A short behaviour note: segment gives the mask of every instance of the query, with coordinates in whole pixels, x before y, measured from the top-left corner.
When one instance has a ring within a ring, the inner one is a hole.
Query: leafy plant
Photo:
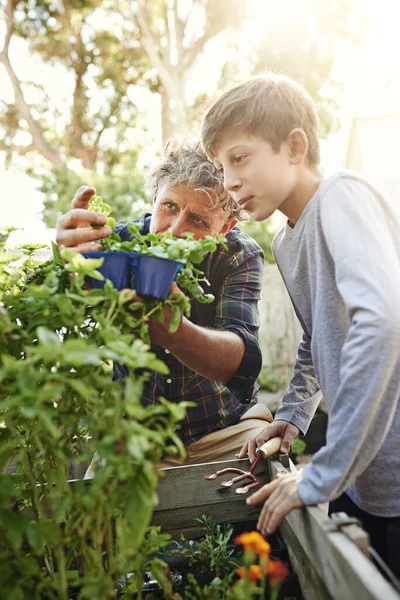
[[[115,598],[117,581],[129,572],[136,572],[134,589],[139,590],[143,570],[139,562],[143,544],[147,544],[146,530],[156,501],[157,465],[164,453],[183,453],[183,447],[175,431],[178,422],[184,417],[186,405],[170,403],[161,398],[157,405],[141,406],[140,396],[149,371],[167,372],[167,368],[151,351],[145,340],[150,317],[160,318],[164,309],[178,305],[178,299],[170,298],[166,302],[132,304],[132,292],[120,293],[107,281],[103,289],[85,289],[86,276],[97,277],[98,260],[67,253],[69,262],[65,265],[56,251],[54,260],[40,265],[34,258],[35,246],[25,247],[26,260],[18,267],[12,264],[21,255],[5,251],[6,233],[0,237],[0,544],[0,585],[7,598],[67,598],[74,588],[80,598]],[[67,482],[71,462],[88,462],[95,452],[100,458],[93,481]],[[123,389],[110,378],[110,366],[113,360],[130,369]],[[132,582],[123,593],[136,597]]]
[[[188,553],[190,565],[195,567],[199,580],[209,582],[215,578],[221,580],[232,572],[239,564],[236,557],[234,557],[235,547],[232,543],[233,526],[225,524],[218,524],[215,518],[204,515],[196,520],[200,528],[205,530],[205,536],[199,541],[190,540]]]
[[[287,567],[283,562],[270,559],[270,544],[256,531],[243,533],[232,540],[233,526],[228,524],[222,525],[218,524],[214,518],[204,516],[197,520],[200,528],[205,530],[205,535],[199,540],[186,542],[183,536],[181,541],[182,547],[182,552],[188,555],[191,572],[187,574],[184,595],[185,600],[247,600],[264,599],[268,590],[270,599],[277,599],[280,586],[288,574]]]

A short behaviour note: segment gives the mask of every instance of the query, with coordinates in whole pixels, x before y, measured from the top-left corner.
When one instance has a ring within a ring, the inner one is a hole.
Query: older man
[[[257,338],[259,322],[257,306],[260,294],[263,257],[262,251],[255,241],[235,226],[241,216],[238,207],[222,186],[222,176],[204,154],[198,143],[176,140],[167,144],[163,158],[151,173],[149,181],[154,191],[153,214],[143,214],[138,220],[142,233],[160,233],[168,231],[177,237],[190,230],[197,239],[218,232],[226,236],[227,250],[221,247],[214,253],[206,256],[199,267],[210,282],[215,301],[211,304],[201,304],[192,298],[190,320],[183,316],[178,331],[170,335],[166,324],[150,323],[150,332],[154,353],[169,366],[170,373],[167,377],[153,372],[141,398],[144,404],[156,403],[160,395],[173,402],[192,401],[197,405],[188,409],[179,433],[187,450],[186,464],[228,459],[233,457],[250,435],[255,435],[272,419],[268,409],[257,403],[257,377],[261,367],[261,354]],[[59,219],[57,225],[57,242],[60,247],[69,247],[81,252],[101,250],[99,239],[107,237],[112,232],[105,224],[105,217],[87,210],[90,198],[95,192],[94,188],[82,187],[77,192],[70,211]],[[119,223],[116,229],[122,240],[129,240],[128,224]],[[122,383],[126,372],[125,368],[114,365],[114,378]],[[164,466],[177,463],[172,458]],[[93,224],[103,227],[94,229]]]

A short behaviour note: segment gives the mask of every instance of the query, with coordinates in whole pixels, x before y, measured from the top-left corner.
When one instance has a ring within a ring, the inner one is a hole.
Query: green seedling
[[[215,252],[219,244],[226,248],[224,235],[207,236],[203,239],[195,239],[193,233],[187,232],[180,238],[175,238],[168,232],[160,234],[151,233],[142,234],[137,224],[132,224],[127,228],[131,236],[131,241],[122,241],[120,237],[115,231],[115,220],[109,216],[112,210],[110,205],[105,203],[100,196],[91,196],[89,210],[107,216],[107,223],[113,231],[110,236],[99,241],[104,252],[133,252],[181,262],[184,266],[177,276],[177,283],[180,288],[187,291],[189,295],[200,303],[212,303],[215,299],[213,295],[205,292],[204,288],[209,287],[209,283],[202,271],[195,266],[202,262],[207,253]],[[177,317],[172,321],[176,325]]]
[[[96,213],[101,214],[107,217],[106,223],[105,225],[110,227],[114,231],[116,223],[114,218],[109,216],[112,210],[111,206],[103,201],[100,196],[95,195],[91,197],[89,204],[89,210]],[[99,228],[103,226],[100,225],[91,225],[95,228]]]

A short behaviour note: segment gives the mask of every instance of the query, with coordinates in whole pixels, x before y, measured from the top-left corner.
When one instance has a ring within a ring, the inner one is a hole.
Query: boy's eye
[[[246,157],[246,155],[242,154],[244,155],[236,155],[233,160],[236,164],[243,162],[243,161]]]

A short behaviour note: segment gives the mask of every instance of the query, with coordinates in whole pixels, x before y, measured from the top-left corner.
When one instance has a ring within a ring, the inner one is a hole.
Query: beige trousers
[[[159,468],[166,468],[178,466],[235,459],[235,455],[249,438],[256,436],[263,430],[267,422],[272,422],[273,418],[268,408],[264,405],[260,404],[256,404],[249,409],[241,418],[237,424],[225,428],[206,435],[196,442],[191,444],[186,447],[186,459],[182,461],[174,457],[165,457],[158,465]],[[94,457],[83,479],[90,479],[94,477],[95,470],[99,462],[98,457]]]
[[[260,404],[256,404],[249,409],[241,418],[237,424],[225,428],[206,435],[196,442],[194,442],[186,447],[186,458],[183,462],[173,457],[165,457],[159,465],[159,468],[166,468],[175,466],[196,464],[234,459],[236,453],[238,453],[246,441],[250,438],[258,435],[264,428],[267,422],[272,422],[273,418],[268,408],[264,405]]]

